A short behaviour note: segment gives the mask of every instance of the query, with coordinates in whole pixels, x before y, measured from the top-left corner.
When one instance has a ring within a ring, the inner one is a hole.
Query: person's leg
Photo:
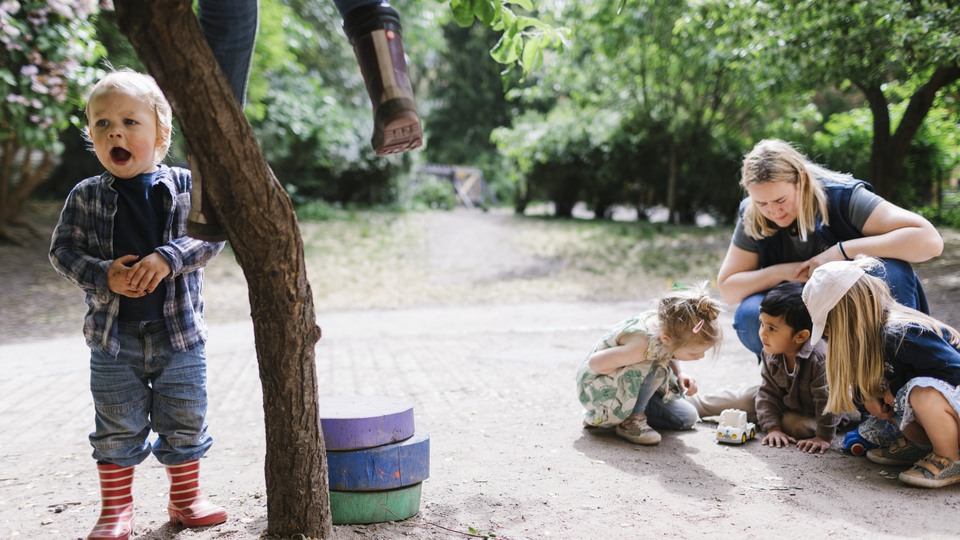
[[[258,0],[198,0],[198,16],[202,31],[222,71],[227,78],[241,108],[245,105],[246,91],[252,60],[259,20]]]
[[[795,411],[785,411],[781,419],[781,427],[784,433],[796,439],[805,439],[814,437],[816,434],[816,419],[811,416],[806,416]]]
[[[734,315],[733,326],[741,343],[749,350],[759,357],[762,350],[762,342],[760,341],[759,334],[760,325],[759,320],[759,312],[760,304],[766,295],[766,291],[746,297],[739,305]]]
[[[745,386],[732,390],[722,390],[711,393],[699,392],[692,396],[686,396],[685,399],[694,406],[700,417],[718,416],[726,409],[738,409],[746,412],[749,421],[753,422],[757,421],[755,402],[759,385]]]
[[[941,392],[932,387],[918,386],[910,391],[909,400],[915,416],[917,424],[922,428],[930,442],[935,453],[955,461],[960,460],[960,417]],[[903,433],[908,434],[906,428]]]
[[[371,2],[367,0],[335,0],[342,16],[344,31],[353,47],[374,111],[374,131],[371,142],[376,154],[380,156],[408,151],[422,146],[422,128],[413,97],[412,87],[408,76],[402,41],[402,31],[399,13],[386,1]]]
[[[960,413],[960,389],[937,380],[932,386],[922,382],[910,389],[907,398],[916,423],[926,434],[933,446],[933,451],[917,461],[911,468],[901,473],[898,478],[906,484],[929,488],[938,488],[960,483]]]
[[[644,414],[649,403],[668,375],[668,368],[665,366],[655,366],[643,381],[639,390],[635,406],[632,411],[631,415]]]
[[[896,259],[881,259],[883,266],[881,277],[885,280],[890,287],[891,295],[899,303],[927,314],[930,312],[925,292],[918,277],[910,264],[902,260]]]
[[[655,398],[650,400],[646,410],[648,423],[655,428],[675,430],[682,430],[691,429],[699,419],[696,409],[692,404],[682,399],[663,402],[659,393]]]
[[[198,0],[198,18],[204,35],[241,108],[244,106],[259,20],[258,0]],[[194,238],[214,242],[228,240],[219,220],[207,203],[204,195],[202,179],[198,169],[193,167],[192,158],[188,156],[192,170],[191,209],[187,222],[187,234]]]
[[[646,411],[649,404],[659,388],[666,379],[668,372],[667,366],[655,366],[644,379],[639,389],[635,405],[630,415],[622,422],[616,426],[615,431],[618,436],[635,444],[650,445],[656,445],[661,441],[661,435],[648,425]]]
[[[201,345],[185,352],[174,351],[164,325],[158,327],[154,327],[147,357],[147,365],[154,374],[155,405],[152,412],[154,428],[158,435],[153,451],[158,460],[166,467],[170,484],[168,511],[171,522],[190,527],[201,527],[225,522],[228,518],[226,510],[210,501],[201,492],[199,478],[199,461],[214,442],[207,432],[206,414],[207,406],[205,348]]]
[[[96,459],[101,493],[101,511],[97,521],[88,537],[96,539],[113,538],[125,538],[132,534],[134,525],[134,501],[132,491],[135,467],[149,455],[150,448],[147,439],[150,431],[148,413],[151,400],[150,391],[143,372],[140,345],[135,326],[120,324],[120,352],[115,359],[95,349],[91,352],[90,369],[90,385],[95,407],[95,431],[89,435],[94,450],[92,456]]]

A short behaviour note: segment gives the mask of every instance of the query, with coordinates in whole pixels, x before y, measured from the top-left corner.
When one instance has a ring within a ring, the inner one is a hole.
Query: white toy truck
[[[747,421],[747,416],[745,411],[737,409],[727,409],[721,412],[717,435],[717,441],[721,443],[736,444],[742,444],[755,437],[756,432],[754,424]]]

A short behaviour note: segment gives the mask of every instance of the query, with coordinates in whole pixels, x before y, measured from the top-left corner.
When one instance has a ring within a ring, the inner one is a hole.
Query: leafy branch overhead
[[[536,9],[533,0],[450,0],[450,7],[455,21],[462,27],[470,27],[477,21],[502,33],[500,39],[490,52],[491,57],[497,62],[506,66],[504,76],[519,64],[525,75],[543,65],[544,51],[551,49],[562,51],[567,40],[568,29],[560,27],[555,27],[535,16]]]

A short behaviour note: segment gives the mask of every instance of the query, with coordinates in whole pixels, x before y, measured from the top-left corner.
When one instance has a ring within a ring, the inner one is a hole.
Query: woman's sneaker
[[[872,462],[883,465],[902,465],[906,466],[914,464],[930,452],[930,448],[923,448],[903,437],[899,437],[893,444],[887,447],[873,449],[867,452],[866,457]]]
[[[620,437],[632,443],[643,445],[657,445],[661,440],[661,435],[647,424],[647,419],[645,414],[636,414],[628,417],[621,423],[616,426],[615,433]]]
[[[960,483],[960,461],[954,461],[931,452],[914,464],[912,468],[899,474],[899,479],[904,483],[915,486],[929,488],[938,488],[953,484]]]

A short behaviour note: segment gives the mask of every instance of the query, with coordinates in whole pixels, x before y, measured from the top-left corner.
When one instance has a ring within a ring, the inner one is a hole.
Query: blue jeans
[[[96,349],[92,349],[90,386],[94,401],[96,431],[89,436],[95,459],[123,466],[140,464],[152,452],[163,465],[174,465],[202,457],[213,443],[207,432],[206,413],[207,407],[205,350],[203,344],[186,352],[174,351],[164,321],[147,322],[119,323],[120,351],[115,359]],[[152,429],[158,436],[152,447],[147,437]]]
[[[246,90],[250,72],[259,19],[259,0],[198,0],[198,16],[202,31],[221,69],[230,83],[231,88],[242,108],[245,104]],[[357,7],[372,4],[380,4],[386,0],[335,0],[335,4],[342,16]]]
[[[664,403],[662,399],[663,393],[657,391],[668,375],[668,368],[664,366],[657,366],[650,373],[643,382],[639,391],[637,401],[632,414],[646,413],[647,421],[650,427],[674,430],[682,430],[692,428],[699,418],[695,407],[682,398]]]
[[[877,277],[883,278],[890,287],[893,298],[899,303],[925,313],[929,314],[929,308],[925,294],[918,277],[909,263],[896,259],[881,259],[883,267],[876,272]],[[742,301],[735,312],[733,326],[742,344],[759,357],[763,347],[758,334],[760,328],[759,317],[760,304],[768,291],[764,291],[749,296]]]
[[[245,104],[246,90],[258,26],[259,18],[258,0],[199,0],[199,20],[202,31],[221,69],[226,76],[235,95],[242,108]]]

